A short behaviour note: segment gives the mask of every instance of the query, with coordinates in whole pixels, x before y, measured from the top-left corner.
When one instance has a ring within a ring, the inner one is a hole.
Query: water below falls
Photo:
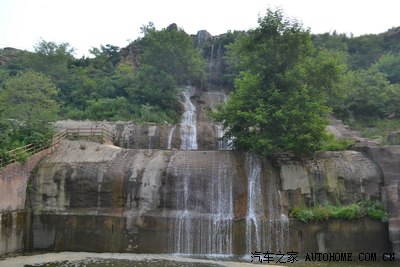
[[[15,255],[11,257],[0,260],[0,267],[29,267],[33,266],[54,267],[107,267],[111,266],[130,267],[134,266],[147,267],[206,267],[239,267],[266,266],[255,263],[248,259],[238,258],[231,258],[185,257],[177,255],[159,254],[141,254],[97,253],[75,252],[62,252],[60,253],[49,253],[36,255],[22,256]],[[299,259],[299,262],[292,265],[298,267],[346,267],[350,266],[357,267],[379,267],[383,266],[400,267],[399,261],[385,264],[381,262],[318,262],[305,262],[304,259]],[[274,264],[272,266],[278,267],[283,266]],[[291,266],[292,264],[286,266]]]

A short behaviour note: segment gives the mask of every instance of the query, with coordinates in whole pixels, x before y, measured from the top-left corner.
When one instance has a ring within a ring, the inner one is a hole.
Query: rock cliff
[[[30,188],[30,184],[28,183],[31,173],[40,160],[47,155],[52,152],[53,149],[48,149],[38,153],[27,160],[24,164],[18,163],[13,163],[0,170],[0,255],[17,252],[24,250],[27,246],[26,242],[29,238],[30,215],[29,210],[26,205],[27,192]]]
[[[382,147],[374,146],[359,146],[358,150],[362,151],[368,155],[381,169],[383,176],[383,182],[382,187],[383,195],[383,199],[387,201],[387,204],[389,216],[389,233],[393,248],[393,252],[400,253],[400,175],[400,146],[386,146]]]
[[[362,250],[363,244],[382,240],[373,250],[381,252],[389,250],[388,235],[384,223],[368,220],[357,223],[345,222],[332,222],[318,226],[302,226],[288,220],[288,210],[300,201],[311,201],[319,203],[332,199],[348,202],[360,199],[364,196],[380,197],[382,177],[378,167],[363,152],[349,151],[322,154],[318,159],[305,162],[287,161],[281,163],[279,169],[268,161],[258,159],[250,155],[231,151],[198,151],[131,149],[123,149],[107,145],[78,141],[65,141],[56,152],[41,162],[32,180],[30,203],[33,212],[32,223],[32,247],[57,250],[113,251],[161,253],[206,253],[245,254],[257,247],[267,250],[290,249],[305,253],[309,249],[322,250],[321,241],[327,251],[337,251],[336,246],[340,239],[344,250],[356,252]],[[349,239],[354,237],[364,230],[365,235],[360,242],[345,242],[342,238],[345,232]],[[260,238],[267,235],[269,239]]]

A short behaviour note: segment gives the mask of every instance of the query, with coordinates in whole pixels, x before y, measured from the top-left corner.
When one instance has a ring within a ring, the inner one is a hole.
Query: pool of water
[[[66,261],[53,263],[49,263],[30,265],[25,265],[25,267],[111,267],[109,266],[127,267],[181,267],[179,266],[186,267],[220,267],[221,265],[214,264],[208,263],[184,262],[175,261],[169,260],[141,260],[137,261],[133,260],[109,259],[104,259],[88,258],[88,259],[77,261]]]
[[[228,266],[232,267],[267,266],[266,262],[261,263],[255,260],[251,263],[251,257],[240,258],[235,256],[229,257],[221,255],[198,255],[194,256],[182,255],[160,254],[141,254],[97,253],[75,252],[62,252],[60,253],[52,253],[11,256],[0,260],[0,267],[108,267],[112,266],[119,267],[196,267],[219,267]],[[361,262],[357,261],[347,262],[304,262],[304,260],[300,259],[294,263],[277,264],[276,261],[268,263],[274,267],[281,266],[308,267],[345,267],[349,266],[354,267],[400,267],[400,263],[398,260],[394,262],[384,262],[380,258],[378,262]]]

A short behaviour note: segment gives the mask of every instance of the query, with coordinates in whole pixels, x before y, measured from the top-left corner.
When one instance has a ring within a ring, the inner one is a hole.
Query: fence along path
[[[105,142],[114,142],[114,134],[106,129],[102,128],[69,128],[61,131],[55,134],[51,139],[39,146],[35,146],[34,144],[30,144],[20,147],[14,149],[6,152],[8,156],[7,158],[0,157],[0,169],[9,164],[19,161],[24,161],[28,157],[48,148],[53,147],[60,143],[64,139],[68,138],[73,139],[88,139],[92,141]]]

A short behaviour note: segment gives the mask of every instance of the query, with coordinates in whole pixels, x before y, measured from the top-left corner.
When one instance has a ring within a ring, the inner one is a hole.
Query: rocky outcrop
[[[23,164],[17,162],[8,165],[4,168],[0,170],[0,255],[11,253],[23,250],[26,246],[25,242],[28,240],[29,234],[30,216],[29,211],[26,207],[26,193],[31,187],[27,183],[34,168],[42,158],[52,152],[54,148],[51,148],[40,152],[30,158]]]
[[[367,146],[363,147],[359,146],[358,149],[367,153],[370,157],[381,169],[383,176],[383,195],[387,202],[389,217],[389,233],[390,239],[393,245],[393,252],[400,254],[400,174],[400,146],[389,146],[383,147],[373,146],[375,147]]]
[[[139,67],[140,63],[140,58],[141,48],[137,45],[133,43],[132,43],[127,46],[123,48],[121,48],[120,53],[120,60],[119,64],[126,64],[130,66],[135,69]]]
[[[280,163],[280,175],[282,183],[282,189],[289,192],[293,202],[291,206],[296,203],[301,195],[306,197],[306,204],[311,205],[319,205],[327,203],[338,203],[347,204],[367,198],[381,200],[381,188],[383,181],[383,177],[379,167],[367,156],[364,153],[355,151],[344,151],[342,152],[324,152],[319,154],[317,159],[304,161],[305,162],[282,160]]]
[[[378,235],[383,241],[373,248],[377,251],[386,251],[388,238],[384,222],[339,222],[315,226],[309,234],[305,232],[308,228],[288,221],[288,210],[300,201],[325,201],[337,196],[343,201],[368,195],[376,196],[380,194],[381,176],[376,165],[362,152],[348,151],[322,155],[316,160],[301,163],[293,161],[282,163],[280,169],[265,160],[260,160],[243,153],[228,151],[198,151],[123,149],[111,146],[79,141],[64,141],[61,147],[53,154],[41,162],[33,178],[30,199],[33,212],[32,223],[32,247],[55,250],[113,251],[145,253],[210,253],[243,254],[249,253],[251,230],[262,236],[269,235],[270,241],[261,241],[262,249],[293,249],[303,253],[316,245],[325,233],[324,244],[328,250],[338,242],[341,227],[347,227],[349,232],[342,241],[342,251],[356,251],[364,248],[362,244],[373,242]],[[263,228],[253,228],[262,216]],[[364,238],[352,240],[362,230]],[[249,209],[258,214],[254,217]],[[260,181],[252,185],[250,181]]]

